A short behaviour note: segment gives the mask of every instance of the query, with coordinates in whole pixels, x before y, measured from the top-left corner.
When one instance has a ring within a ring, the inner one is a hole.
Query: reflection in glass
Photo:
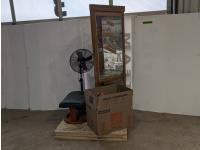
[[[115,16],[111,17],[103,16],[98,16],[96,17],[97,27],[98,49],[99,62],[99,66],[100,72],[101,77],[106,76],[119,75],[121,74],[123,70],[122,47],[122,24],[121,17]]]

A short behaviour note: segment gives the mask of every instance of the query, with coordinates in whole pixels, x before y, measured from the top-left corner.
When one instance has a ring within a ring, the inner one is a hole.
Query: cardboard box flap
[[[121,92],[112,94],[108,94],[103,96],[99,96],[97,102],[97,107],[95,108],[99,109],[97,110],[105,108],[110,107],[110,105],[119,105],[123,103],[125,106],[125,104],[130,105],[133,103],[129,101],[128,102],[129,97],[132,97],[132,92],[131,90],[129,91]]]
[[[134,91],[121,85],[114,84],[112,85],[105,86],[94,88],[95,89],[90,89],[85,91],[86,103],[86,104],[95,109],[102,109],[100,108],[105,107],[103,108],[110,107],[106,105],[108,104],[126,103],[126,96],[131,96],[132,98],[133,92]],[[111,102],[105,102],[109,100],[109,99],[113,99],[112,100]]]

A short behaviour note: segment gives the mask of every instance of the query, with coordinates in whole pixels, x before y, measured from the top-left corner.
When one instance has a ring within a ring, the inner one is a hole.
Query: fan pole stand
[[[79,65],[80,71],[80,77],[79,82],[80,80],[81,91],[83,91],[83,79],[82,74],[83,62],[80,62],[80,67]]]
[[[82,72],[80,75],[80,79],[79,79],[81,87],[81,91],[83,91],[83,83]]]

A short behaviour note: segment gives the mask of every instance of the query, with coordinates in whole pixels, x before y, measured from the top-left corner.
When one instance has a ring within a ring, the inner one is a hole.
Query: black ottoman
[[[69,123],[74,124],[82,123],[86,121],[86,114],[85,99],[84,92],[82,91],[73,91],[69,93],[59,105],[60,108],[69,108],[69,112],[66,117],[65,122]]]

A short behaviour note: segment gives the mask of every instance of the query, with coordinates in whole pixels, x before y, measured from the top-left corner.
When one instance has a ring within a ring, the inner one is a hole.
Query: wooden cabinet
[[[92,40],[94,56],[94,61],[95,81],[95,85],[98,86],[110,84],[115,83],[122,83],[124,86],[126,82],[125,75],[125,55],[124,32],[124,15],[125,7],[123,6],[118,6],[96,5],[90,5],[91,26],[92,34]]]

